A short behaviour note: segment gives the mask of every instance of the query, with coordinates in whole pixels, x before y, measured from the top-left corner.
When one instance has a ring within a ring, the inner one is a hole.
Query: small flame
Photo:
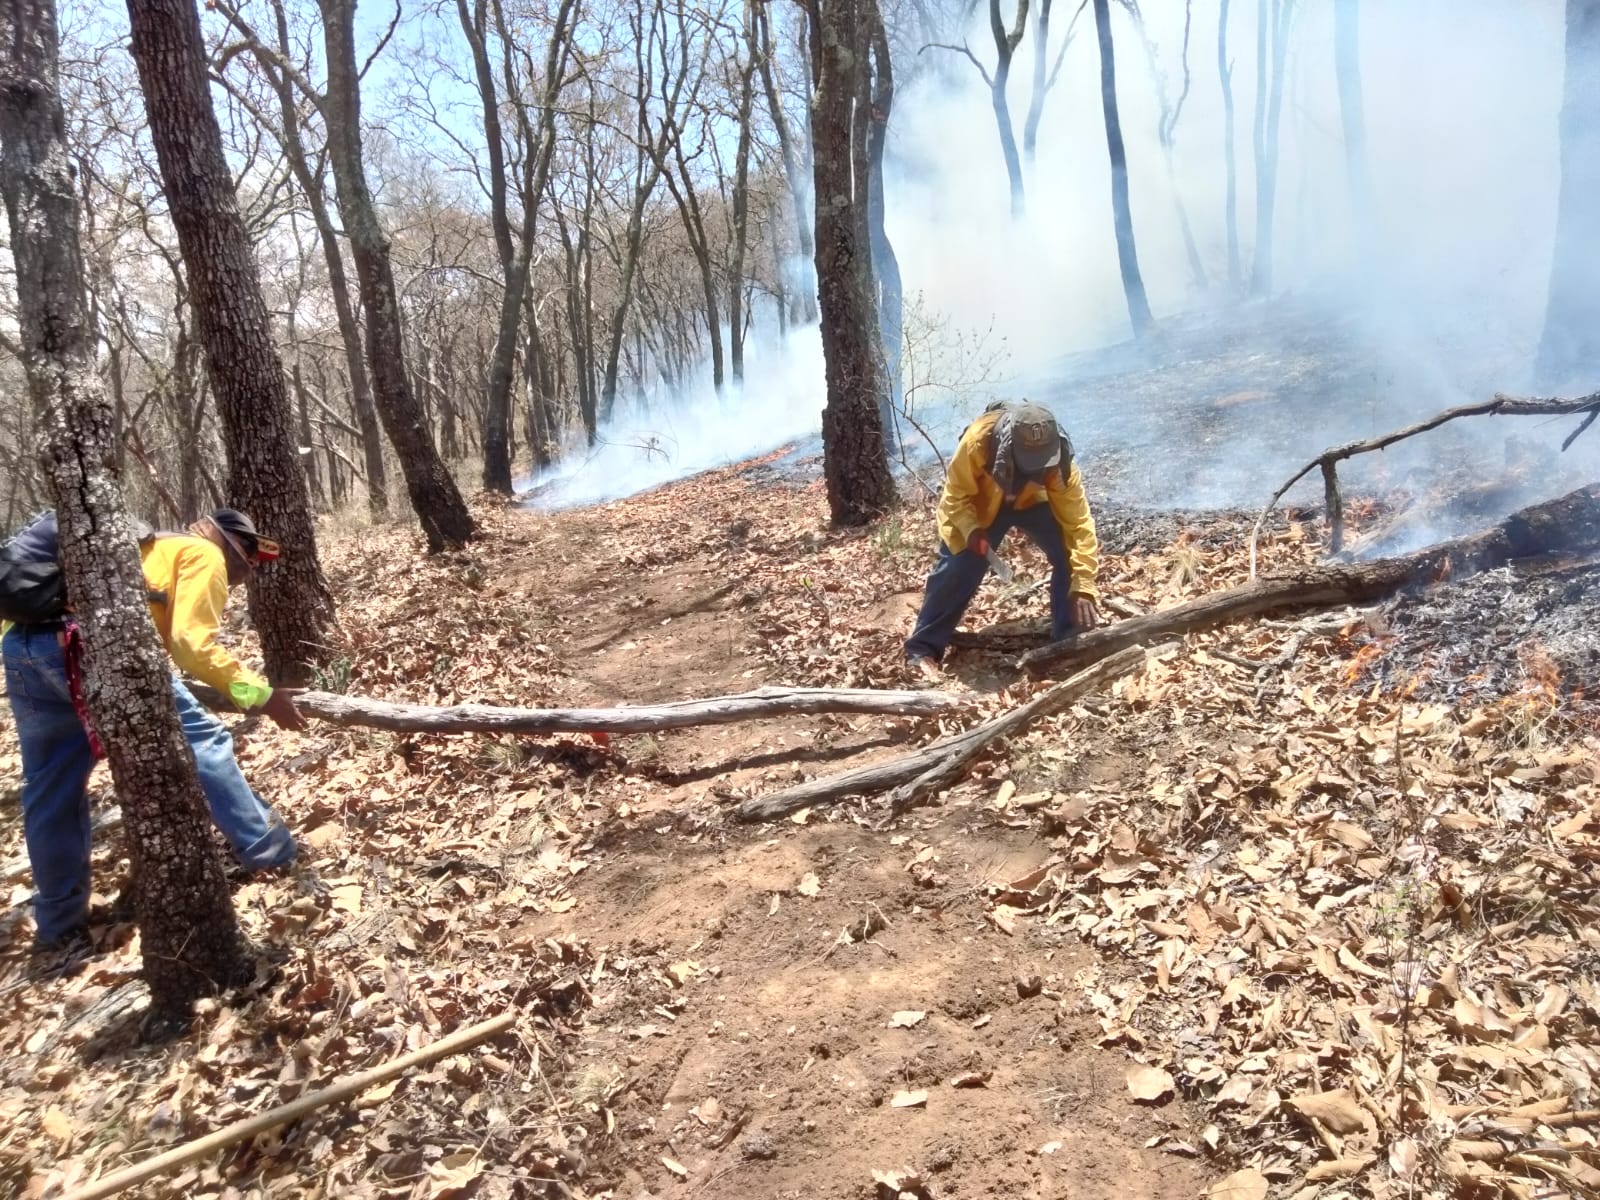
[[[1352,685],[1365,673],[1369,666],[1382,656],[1386,652],[1386,648],[1381,642],[1371,641],[1361,647],[1346,666],[1342,674],[1343,683],[1347,686]]]

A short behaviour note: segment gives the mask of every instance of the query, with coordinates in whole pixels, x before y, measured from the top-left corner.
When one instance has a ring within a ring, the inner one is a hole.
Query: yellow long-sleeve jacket
[[[226,562],[221,548],[204,538],[186,535],[163,535],[142,546],[142,564],[148,590],[165,596],[150,603],[151,616],[177,668],[228,694],[240,708],[254,708],[264,703],[272,692],[266,681],[245,667],[216,639],[229,591]]]
[[[994,428],[1002,414],[999,410],[982,414],[965,431],[950,464],[937,511],[940,537],[954,554],[964,550],[973,531],[990,527],[996,518],[1005,499],[1001,488],[988,472],[989,452]],[[1048,502],[1062,535],[1071,570],[1073,594],[1097,600],[1098,542],[1094,523],[1077,464],[1071,462],[1064,477],[1060,469],[1050,472],[1042,485],[1030,482],[1022,487],[1013,503],[1015,508],[1024,509]]]

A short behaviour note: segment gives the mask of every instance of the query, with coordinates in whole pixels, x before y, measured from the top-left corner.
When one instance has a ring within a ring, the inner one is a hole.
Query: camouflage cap
[[[1018,469],[1027,475],[1037,475],[1060,465],[1061,457],[1061,438],[1055,418],[1049,410],[1037,404],[1024,403],[1011,412],[1012,427],[1011,442],[1013,458]]]

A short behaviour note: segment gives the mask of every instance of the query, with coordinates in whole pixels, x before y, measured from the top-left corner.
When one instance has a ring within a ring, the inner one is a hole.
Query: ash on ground
[[[1393,633],[1367,672],[1387,688],[1401,689],[1419,680],[1419,693],[1454,702],[1481,702],[1520,694],[1544,696],[1589,711],[1600,710],[1600,562],[1563,568],[1505,567],[1392,600],[1384,610]]]

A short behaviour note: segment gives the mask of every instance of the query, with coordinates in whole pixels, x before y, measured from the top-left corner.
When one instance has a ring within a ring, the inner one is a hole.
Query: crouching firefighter
[[[1052,568],[1050,595],[1053,640],[1096,625],[1098,550],[1095,526],[1070,443],[1047,408],[1033,404],[993,405],[964,431],[949,467],[936,514],[941,543],[938,561],[928,579],[921,611],[904,651],[909,666],[932,680],[940,677],[939,664],[964,613],[976,593],[1007,532],[1018,527],[1044,552]]]
[[[10,623],[0,643],[9,700],[21,746],[24,835],[34,880],[35,951],[87,949],[91,830],[87,783],[101,750],[86,720],[80,666],[81,642],[60,575],[56,514],[46,511],[0,551],[0,612]],[[148,534],[139,541],[152,618],[175,665],[226,694],[241,708],[262,711],[283,728],[305,728],[290,692],[271,688],[218,642],[219,626],[230,588],[244,581],[260,563],[278,557],[278,544],[259,535],[248,515],[225,508],[191,526],[188,534]],[[282,868],[295,860],[297,846],[282,818],[249,787],[235,758],[232,739],[225,725],[200,705],[174,672],[173,691],[177,711],[213,821],[246,871]]]

